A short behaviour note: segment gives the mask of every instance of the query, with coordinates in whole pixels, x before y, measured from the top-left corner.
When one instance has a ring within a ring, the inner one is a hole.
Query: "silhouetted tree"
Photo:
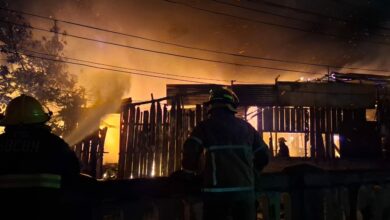
[[[66,63],[57,61],[63,61],[63,50],[66,43],[64,37],[60,37],[58,33],[60,32],[58,25],[55,21],[51,30],[54,32],[49,38],[43,36],[39,39],[34,38],[30,25],[22,15],[10,11],[0,10],[0,16],[3,21],[0,24],[0,50],[1,54],[6,61],[6,65],[1,65],[0,70],[0,96],[1,110],[4,110],[5,106],[13,96],[23,93],[34,96],[55,113],[53,118],[50,123],[55,133],[62,135],[75,128],[80,110],[85,104],[85,89],[77,85],[77,81],[75,76],[68,72]],[[5,4],[0,2],[0,6],[5,7]]]

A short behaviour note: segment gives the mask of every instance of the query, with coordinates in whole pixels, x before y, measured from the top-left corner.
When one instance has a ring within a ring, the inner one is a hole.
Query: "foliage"
[[[66,44],[64,37],[59,37],[59,28],[56,22],[54,22],[51,31],[56,32],[49,37],[42,36],[39,40],[34,37],[30,25],[23,16],[15,13],[1,10],[0,17],[6,22],[0,22],[0,53],[6,60],[6,64],[0,66],[0,96],[1,110],[4,110],[6,104],[13,97],[19,94],[28,94],[35,97],[43,104],[55,112],[54,116],[50,123],[55,133],[63,135],[76,127],[76,123],[80,110],[85,104],[85,90],[77,85],[76,77],[68,72],[66,63],[62,62],[63,51]]]

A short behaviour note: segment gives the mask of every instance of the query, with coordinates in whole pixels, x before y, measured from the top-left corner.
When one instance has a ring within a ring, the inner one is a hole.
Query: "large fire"
[[[381,61],[388,66],[387,50],[363,43],[361,48],[326,37],[314,37],[308,34],[244,21],[205,13],[199,13],[189,9],[182,8],[174,13],[172,5],[164,1],[152,3],[145,1],[119,1],[113,5],[111,1],[84,1],[43,4],[42,0],[22,4],[18,1],[9,1],[12,8],[20,8],[29,12],[93,26],[181,45],[194,45],[194,47],[239,54],[298,61],[310,63],[333,63],[338,66],[357,64],[356,59],[368,63],[367,68],[375,64],[372,60]],[[204,59],[210,59],[233,63],[283,68],[317,73],[315,74],[305,74],[268,69],[255,68],[182,58],[143,51],[66,37],[67,43],[64,51],[66,56],[111,65],[186,76],[204,77],[228,81],[233,80],[257,83],[273,83],[279,75],[282,81],[313,78],[324,75],[330,69],[316,66],[242,58],[183,48],[105,32],[59,22],[60,29],[70,34],[137,47]],[[78,142],[99,125],[109,125],[106,140],[106,148],[105,163],[117,162],[119,146],[119,117],[116,113],[123,97],[132,97],[134,101],[150,99],[151,92],[156,97],[164,97],[166,83],[179,83],[178,81],[158,78],[150,78],[113,71],[103,71],[79,66],[69,65],[69,72],[78,76],[79,83],[87,89],[90,106],[98,106],[91,114],[80,122],[80,127],[67,138],[71,145]],[[28,17],[32,24],[44,28],[50,28],[54,22]],[[292,145],[299,142],[300,147],[302,137],[287,135],[288,144]],[[48,33],[33,31],[37,38]],[[256,128],[256,116],[250,120]],[[255,15],[260,19],[261,15]]]

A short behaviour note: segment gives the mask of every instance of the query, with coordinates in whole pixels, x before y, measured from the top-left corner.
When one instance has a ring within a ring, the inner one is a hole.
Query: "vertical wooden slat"
[[[155,175],[155,160],[156,144],[155,140],[156,136],[156,109],[155,104],[156,103],[152,102],[150,109],[149,126],[148,131],[149,135],[148,138],[148,147],[147,164],[148,170],[147,174],[149,177]]]
[[[143,150],[144,141],[143,124],[144,113],[142,110],[140,113],[140,118],[138,138],[137,149],[138,147],[138,156],[139,160],[138,164],[139,168],[138,171],[138,175],[139,177],[143,177],[144,162],[143,158],[144,150],[143,152],[144,148]]]
[[[284,123],[285,125],[285,131],[287,132],[291,132],[291,108],[285,108],[284,111],[285,109],[284,113],[285,111],[285,121],[284,119],[285,123]]]
[[[285,108],[283,107],[279,107],[279,118],[280,116],[279,123],[279,129],[281,132],[285,132],[286,131],[285,126]]]
[[[127,133],[128,123],[127,125],[128,119],[128,115],[129,111],[128,110],[128,106],[122,106],[121,116],[120,123],[120,147],[119,151],[118,170],[118,178],[123,180],[125,172],[126,156],[126,150],[127,146],[126,145]]]
[[[162,145],[162,137],[161,139],[162,133],[162,112],[161,105],[158,101],[157,105],[156,122],[156,129],[155,144],[156,148],[155,155],[155,175],[157,176],[161,176],[161,171]]]
[[[126,146],[126,159],[125,174],[125,178],[129,178],[132,174],[132,169],[134,157],[134,139],[135,119],[135,106],[131,105],[129,108],[130,113],[127,125],[127,133],[125,141]]]
[[[136,112],[135,126],[134,135],[134,153],[132,170],[133,178],[137,178],[139,177],[140,161],[140,152],[139,148],[140,138],[140,132],[141,114],[140,109],[141,108],[137,107]]]
[[[273,131],[273,119],[274,121],[273,112],[273,108],[271,107],[267,107],[263,109],[264,115],[263,122],[264,120],[264,131]]]
[[[308,141],[311,140],[310,125],[310,109],[304,108],[301,109],[303,110],[299,110],[302,112],[302,118],[303,118],[301,123],[304,134],[304,144],[305,154],[305,158],[308,157],[308,149],[307,144],[308,146]]]
[[[182,141],[183,121],[183,116],[184,116],[182,108],[180,98],[177,103],[176,120],[176,132],[175,139],[176,143],[175,148],[175,165],[174,170],[178,170],[181,168],[182,148]]]
[[[279,124],[280,126],[279,120],[280,116],[279,107],[275,107],[273,108],[274,114],[274,129],[277,133],[278,132],[280,131],[280,127]]]
[[[147,136],[147,121],[145,124],[145,120],[149,119],[148,118],[144,116],[148,116],[149,118],[149,113],[150,112],[146,113],[148,111],[143,111],[141,115],[142,115],[142,124],[141,137],[142,137],[140,146],[141,154],[141,177],[145,177],[146,175],[146,159],[147,149],[147,145],[146,145],[148,137]]]
[[[292,132],[296,132],[296,108],[292,108],[291,110],[290,117],[291,125],[290,129]]]
[[[172,104],[170,112],[170,134],[169,132],[170,137],[169,141],[168,160],[168,175],[174,171],[175,161],[175,152],[176,140],[175,142],[176,134],[176,118],[177,114],[176,111],[177,107],[176,100],[172,99]]]
[[[331,124],[332,122],[332,128],[331,132],[334,133],[338,133],[338,129],[337,116],[337,109],[333,108],[331,110],[332,119]]]
[[[310,125],[310,154],[311,158],[315,158],[316,154],[315,153],[315,121],[315,117],[316,111],[315,113],[315,108],[311,107],[310,110],[310,117],[309,121]]]
[[[325,153],[324,145],[322,135],[322,130],[323,124],[322,126],[323,120],[323,110],[322,108],[318,108],[316,109],[315,120],[315,139],[316,157],[318,159],[324,159]]]
[[[99,137],[97,133],[98,133],[98,131],[94,133],[96,134],[92,134],[90,151],[89,168],[89,174],[94,178],[96,178],[97,159],[97,150],[99,143]]]
[[[331,148],[331,158],[335,158],[336,157],[335,153],[336,155],[336,146],[334,142],[334,137],[333,132],[330,136]]]
[[[130,127],[129,122],[130,124],[131,110],[131,106],[125,105],[127,106],[123,106],[123,110],[122,111],[124,114],[122,128],[123,134],[121,134],[121,148],[122,152],[120,152],[120,157],[124,157],[122,166],[122,178],[128,178],[128,175],[126,174],[127,170],[126,169],[128,166],[128,164],[131,164],[130,158],[128,157],[130,152],[129,149],[129,137],[131,134]]]
[[[107,131],[108,128],[106,127],[100,130],[99,131],[99,136],[97,137],[100,137],[99,140],[98,158],[97,163],[98,165],[97,169],[96,178],[101,179],[103,175],[103,170],[104,152],[104,148],[105,144],[104,142],[106,137]]]
[[[327,159],[333,159],[334,157],[333,141],[332,138],[333,134],[331,133],[332,131],[332,110],[331,108],[327,108],[326,111],[326,155]]]
[[[319,117],[320,123],[320,131],[323,133],[327,132],[326,131],[326,113],[325,108],[320,108],[320,113]]]
[[[257,129],[259,133],[261,136],[262,138],[264,126],[263,125],[263,108],[262,108],[258,106],[257,109]]]
[[[332,109],[330,108],[328,108],[324,111],[326,112],[325,117],[326,115],[326,128],[325,132],[327,133],[331,133],[332,131]]]
[[[302,107],[298,107],[297,109],[296,107],[296,129],[298,132],[302,132],[304,130],[303,127],[304,127],[303,122],[304,112],[302,111],[304,111]]]
[[[168,156],[169,144],[168,146],[169,140],[169,136],[168,138],[169,130],[169,115],[166,104],[165,106],[164,104],[163,113],[163,122],[162,141],[162,147],[161,166],[162,176],[167,176],[168,174]]]
[[[139,177],[143,177],[144,167],[144,157],[143,159],[144,151],[144,134],[143,130],[144,112],[141,111],[141,115],[139,127],[139,134],[138,143],[139,161]]]
[[[143,140],[141,152],[142,152],[142,164],[143,168],[142,175],[143,177],[148,176],[148,164],[149,146],[149,115],[150,115],[149,111],[144,111],[143,116],[143,125],[142,132]]]
[[[342,116],[343,110],[339,108],[338,108],[336,113],[337,117],[337,121],[336,126],[337,124],[337,130],[339,131],[341,123],[343,122],[343,118]]]
[[[82,157],[82,164],[84,165],[83,170],[87,172],[88,174],[89,170],[89,166],[88,168],[89,161],[90,145],[90,141],[88,138],[86,142],[85,140],[83,144]]]

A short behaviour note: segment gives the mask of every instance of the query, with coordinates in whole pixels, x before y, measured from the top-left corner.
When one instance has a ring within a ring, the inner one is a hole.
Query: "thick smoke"
[[[91,92],[90,97],[93,97],[92,104],[82,116],[77,128],[64,138],[68,144],[73,145],[79,142],[85,137],[98,129],[100,124],[100,120],[109,113],[113,113],[118,111],[121,104],[121,100],[128,91],[130,87],[130,82],[128,76],[123,76],[117,75],[113,76],[112,73],[104,72],[94,72],[96,79],[94,78]]]
[[[56,17],[164,41],[221,51],[266,57],[338,66],[351,65],[358,66],[363,59],[374,63],[388,54],[390,46],[372,43],[366,41],[378,41],[390,44],[390,40],[385,37],[390,35],[390,30],[379,28],[388,25],[390,3],[382,0],[337,0],[322,1],[300,0],[286,1],[282,0],[212,1],[189,1],[177,0],[197,7],[270,23],[275,23],[308,30],[307,32],[296,31],[264,24],[206,12],[163,1],[152,0],[148,1],[126,0],[107,1],[103,0],[66,0],[62,1],[38,0],[32,2],[10,1],[11,6],[44,15],[51,15]],[[281,80],[296,80],[303,74],[297,73],[219,64],[174,57],[92,43],[79,40],[69,39],[68,51],[70,55],[94,60],[110,64],[114,55],[118,62],[123,65],[141,69],[194,76],[265,83],[272,83],[277,75],[281,75]],[[68,25],[63,25],[68,32],[105,40],[113,40],[120,43],[193,56],[239,63],[301,70],[322,75],[327,72],[328,68],[240,58],[217,54],[191,50],[149,42],[138,39],[108,34],[103,32],[87,30]],[[145,79],[136,77],[130,94],[137,99],[148,99],[151,91],[147,91],[141,86],[136,86]],[[152,78],[149,82],[156,93],[163,94],[166,82],[175,83],[175,81],[163,81]],[[260,10],[298,19],[288,19],[259,12]],[[308,32],[318,32],[342,36],[341,38],[329,36],[325,34],[313,34]],[[219,2],[234,3],[242,8],[233,7]],[[291,8],[300,9],[314,13],[302,13]],[[252,8],[258,11],[249,10],[243,8]]]
[[[388,21],[390,8],[388,1],[372,0],[335,0],[323,1],[301,0],[292,1],[278,0],[224,1],[244,7],[271,12],[307,21],[303,22],[230,6],[213,1],[194,1],[175,0],[193,5],[197,7],[229,14],[250,19],[291,26],[309,31],[305,32],[297,31],[206,12],[159,0],[141,1],[118,0],[114,1],[102,0],[65,0],[61,1],[43,0],[28,1],[18,0],[8,0],[10,8],[19,9],[41,15],[54,17],[154,39],[201,48],[240,54],[312,63],[370,68],[390,69],[388,55],[390,51],[390,40],[386,38],[390,33]],[[275,78],[280,75],[279,80],[296,80],[301,77],[312,78],[321,76],[332,70],[352,72],[346,69],[330,68],[242,58],[175,47],[73,26],[60,23],[60,27],[69,33],[117,43],[190,56],[236,63],[291,69],[310,72],[306,74],[283,71],[228,65],[181,58],[80,40],[67,37],[68,43],[64,51],[67,56],[102,63],[152,71],[163,72],[182,75],[259,83],[274,83]],[[69,65],[71,72],[77,74],[81,85],[85,86],[90,93],[90,98],[104,104],[96,108],[96,112],[79,126],[79,132],[75,132],[68,140],[73,143],[99,123],[101,116],[116,110],[122,95],[129,96],[136,100],[150,99],[150,93],[154,93],[154,97],[165,96],[165,84],[181,82],[156,78],[147,78],[133,75],[130,91],[126,92],[129,87],[113,86],[119,73],[109,72],[99,75],[105,78],[102,84],[95,83],[103,81],[95,74],[97,70]],[[298,12],[292,8],[297,8],[343,19],[347,22],[318,15]],[[30,18],[33,24],[48,28],[53,24],[44,20]],[[310,31],[317,31],[343,36],[342,39],[321,34],[311,34]],[[96,91],[108,90],[102,99],[96,97]],[[368,43],[368,41],[381,41],[385,44]],[[219,83],[215,81],[199,80],[205,82]],[[290,8],[280,7],[275,5],[284,5]]]

